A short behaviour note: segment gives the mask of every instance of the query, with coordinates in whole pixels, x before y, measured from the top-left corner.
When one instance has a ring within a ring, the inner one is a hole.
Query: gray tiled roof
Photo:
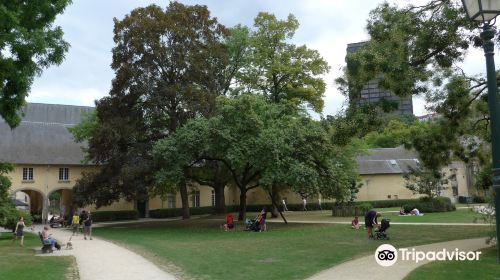
[[[359,167],[359,172],[361,175],[380,174],[399,174],[408,172],[409,166],[416,167],[418,158],[417,154],[413,151],[405,149],[401,146],[396,148],[390,148],[370,149],[367,155],[358,156],[356,159]]]
[[[82,144],[74,142],[72,135],[67,128],[72,126],[80,122],[82,118],[82,113],[93,111],[92,107],[30,103],[23,109],[24,115],[21,124],[17,127],[11,130],[4,120],[0,118],[0,161],[6,161],[18,164],[47,164],[70,165],[81,165],[84,158],[84,155],[81,148]]]

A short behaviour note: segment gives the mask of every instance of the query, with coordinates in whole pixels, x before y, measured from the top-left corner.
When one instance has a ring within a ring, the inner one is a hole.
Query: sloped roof
[[[83,113],[91,112],[95,108],[81,106],[61,105],[30,103],[23,109],[24,116],[19,126],[11,130],[5,121],[0,118],[0,161],[6,161],[18,164],[42,164],[75,165],[82,165],[84,155],[81,148],[82,144],[74,142],[72,134],[68,130],[68,128],[77,124],[82,120]]]
[[[414,168],[417,166],[418,158],[417,154],[413,151],[405,149],[401,146],[396,148],[388,148],[370,149],[366,155],[358,156],[356,159],[358,163],[359,171],[360,175],[381,174],[401,174],[409,171],[409,166]]]

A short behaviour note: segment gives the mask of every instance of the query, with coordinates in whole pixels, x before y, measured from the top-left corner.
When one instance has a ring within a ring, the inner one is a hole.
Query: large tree
[[[362,48],[356,52],[347,56],[347,65],[344,70],[344,76],[337,80],[342,91],[350,98],[356,98],[365,83],[375,78],[379,79],[379,86],[400,96],[416,95],[420,94],[426,97],[428,109],[437,113],[440,118],[429,125],[424,132],[414,135],[409,146],[418,151],[422,166],[436,173],[454,158],[458,158],[466,162],[479,161],[484,155],[485,147],[489,141],[488,124],[489,120],[486,103],[486,79],[465,73],[457,65],[462,61],[470,48],[483,46],[479,35],[478,23],[474,23],[468,19],[460,0],[433,0],[421,5],[398,6],[384,3],[371,12],[368,21],[367,28],[371,40]]]
[[[256,94],[263,95],[268,101],[277,103],[283,100],[293,101],[298,105],[303,105],[317,112],[321,112],[324,104],[323,95],[325,91],[325,83],[322,76],[328,72],[329,68],[327,63],[316,50],[309,49],[304,45],[298,46],[289,42],[293,37],[299,26],[297,19],[292,15],[288,16],[286,20],[279,20],[272,14],[261,12],[256,17],[254,21],[254,28],[249,34],[246,63],[240,68],[236,77],[237,87],[242,93],[249,92]]]
[[[48,0],[44,1],[1,1],[0,6],[0,116],[13,128],[21,122],[20,109],[25,103],[25,99],[29,92],[34,77],[41,74],[42,70],[54,64],[59,64],[63,61],[65,52],[69,49],[69,44],[63,40],[63,32],[61,28],[53,25],[55,18],[70,4],[72,0]]]
[[[89,175],[80,181],[75,191],[85,198],[85,203],[108,204],[123,196],[129,199],[146,200],[154,183],[153,175],[156,168],[151,157],[151,150],[156,141],[172,134],[189,119],[201,115],[209,115],[213,109],[215,97],[223,91],[227,77],[223,71],[227,69],[228,57],[224,41],[229,32],[211,16],[206,6],[187,6],[174,1],[164,10],[156,5],[135,9],[122,20],[115,19],[113,58],[112,67],[116,73],[109,96],[98,101],[96,110],[98,124],[89,140],[88,152],[91,160],[103,165],[98,174]],[[189,217],[188,196],[185,181],[179,181],[177,187],[181,195],[184,219]]]
[[[202,117],[192,120],[170,137],[158,142],[154,153],[162,168],[156,175],[161,187],[171,186],[184,179],[184,170],[193,166],[200,166],[214,161],[223,164],[229,170],[233,182],[240,191],[240,208],[239,219],[244,219],[246,214],[246,196],[248,191],[261,186],[270,193],[274,205],[277,199],[272,194],[272,188],[287,188],[310,195],[320,193],[327,197],[331,197],[342,200],[349,194],[348,187],[351,181],[357,179],[353,157],[346,150],[336,146],[330,140],[327,127],[313,120],[291,103],[271,104],[261,97],[246,94],[235,98],[220,98],[214,116],[208,119]]]

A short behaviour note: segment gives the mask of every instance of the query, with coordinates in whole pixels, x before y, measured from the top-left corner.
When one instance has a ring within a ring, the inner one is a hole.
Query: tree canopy
[[[72,0],[49,0],[47,1],[1,1],[0,6],[0,116],[13,128],[21,122],[20,109],[25,103],[25,99],[29,92],[34,77],[41,74],[44,69],[54,64],[58,65],[62,62],[69,47],[68,43],[63,40],[63,32],[61,28],[53,25],[56,16],[62,13]]]
[[[246,212],[246,193],[253,188],[262,187],[270,192],[273,188],[285,187],[307,196],[321,193],[324,197],[345,200],[350,193],[347,186],[357,179],[356,167],[353,156],[355,149],[345,149],[334,145],[329,136],[328,128],[318,121],[314,121],[292,103],[270,103],[261,97],[249,94],[231,98],[219,97],[214,116],[207,118],[202,117],[191,120],[170,137],[159,141],[155,146],[154,153],[161,167],[157,175],[158,186],[173,186],[179,181],[185,179],[184,172],[186,168],[214,161],[224,164],[231,174],[233,183],[240,189],[240,219],[244,219]]]
[[[85,129],[86,122],[73,130],[77,136],[82,135],[88,140],[88,155],[90,160],[101,165],[99,172],[85,175],[77,184],[75,191],[83,204],[94,203],[98,206],[106,205],[120,198],[146,200],[154,183],[153,175],[156,168],[152,160],[151,152],[154,142],[173,133],[189,119],[198,116],[210,114],[217,95],[223,91],[227,77],[224,72],[227,68],[228,56],[224,42],[228,34],[227,29],[211,16],[206,6],[195,5],[189,6],[172,1],[165,10],[155,5],[135,9],[122,20],[115,19],[113,58],[112,67],[116,73],[109,96],[99,100],[96,104],[97,125]],[[189,217],[186,185],[178,185],[181,194],[185,217]]]

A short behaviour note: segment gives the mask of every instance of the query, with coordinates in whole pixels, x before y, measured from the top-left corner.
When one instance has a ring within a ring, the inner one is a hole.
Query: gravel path
[[[399,255],[398,260],[394,265],[387,267],[383,267],[377,264],[373,254],[371,255],[346,262],[323,271],[307,279],[310,280],[333,280],[337,279],[348,280],[354,279],[387,280],[398,280],[402,279],[419,266],[429,263],[429,261],[421,261],[417,263],[413,261],[402,261]],[[413,248],[418,251],[437,251],[445,249],[451,252],[457,248],[463,251],[473,251],[488,247],[485,238],[478,238],[474,239],[470,239],[451,241],[418,246],[409,248],[410,250]],[[385,242],[390,244],[390,240]],[[381,244],[385,243],[382,240]]]
[[[44,254],[39,256],[56,256],[71,255],[75,256],[81,280],[141,280],[145,279],[150,280],[174,280],[174,276],[160,269],[152,263],[141,256],[131,251],[107,241],[94,237],[93,240],[84,240],[82,233],[77,236],[73,236],[71,241],[73,246],[73,250],[67,250],[63,247],[60,251],[55,251],[51,254]],[[69,240],[72,234],[70,230],[64,229],[49,229],[53,236],[63,245]],[[33,231],[37,232],[42,230],[42,226],[36,226]]]

